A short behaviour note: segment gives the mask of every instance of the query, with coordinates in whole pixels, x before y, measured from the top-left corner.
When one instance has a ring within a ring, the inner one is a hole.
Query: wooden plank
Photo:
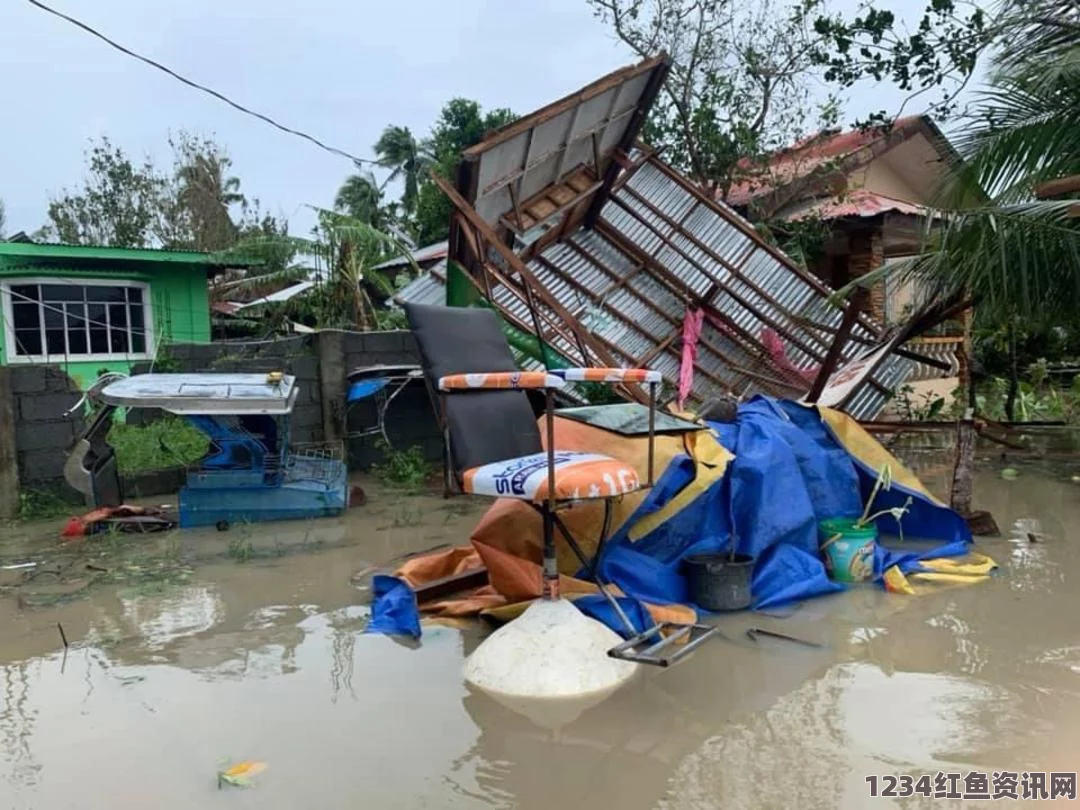
[[[561,207],[565,206],[573,200],[576,195],[575,190],[568,185],[564,184],[560,184],[551,188],[547,193],[547,197]]]
[[[0,365],[0,520],[11,520],[17,518],[19,509],[19,478],[17,460],[15,424],[15,404],[11,378],[12,368]]]
[[[1038,199],[1047,199],[1074,193],[1080,192],[1080,174],[1077,174],[1040,183],[1035,186],[1035,194]]]
[[[586,192],[595,181],[587,170],[583,169],[572,174],[567,178],[566,183],[576,192],[580,194]]]
[[[559,209],[558,206],[546,197],[543,197],[533,202],[526,207],[526,212],[532,217],[538,221],[542,221]]]
[[[417,587],[414,592],[418,606],[433,601],[467,590],[478,588],[488,584],[489,578],[486,567],[480,567],[437,579]]]
[[[518,229],[523,230],[527,229],[524,223],[525,219],[519,202],[517,190],[514,184],[509,184],[508,190],[511,197],[511,201],[514,214],[514,224]]]
[[[853,300],[848,306],[838,330],[807,396],[806,401],[814,404],[820,396],[829,378],[842,358],[845,345],[858,317],[859,307],[858,303]]]
[[[604,364],[615,365],[613,356],[591,341],[578,322],[546,289],[515,253],[500,242],[494,230],[469,204],[460,193],[442,178],[436,175],[433,179],[437,186],[447,195],[451,202],[470,223],[480,237],[485,239],[495,247],[512,272],[516,272],[522,279],[524,283],[532,285],[541,299],[575,334],[580,340],[587,344]]]

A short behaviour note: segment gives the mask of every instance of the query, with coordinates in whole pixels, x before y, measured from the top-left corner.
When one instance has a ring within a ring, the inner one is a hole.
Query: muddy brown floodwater
[[[71,603],[25,608],[10,594],[0,601],[0,808],[63,808],[506,808],[853,808],[894,806],[899,800],[869,797],[866,775],[1007,770],[1080,771],[1080,485],[1070,479],[1080,470],[1028,465],[1010,482],[989,461],[976,486],[977,505],[993,510],[1004,537],[978,543],[1002,568],[990,582],[906,598],[868,587],[806,603],[786,616],[734,615],[721,621],[727,640],[712,641],[676,668],[641,672],[627,688],[554,732],[467,690],[460,677],[461,662],[481,639],[480,627],[428,625],[418,646],[363,633],[369,596],[352,581],[353,573],[408,551],[465,539],[480,510],[434,497],[396,498],[381,492],[340,521],[254,527],[247,546],[215,532],[184,532],[185,554],[229,542],[224,556],[207,553],[187,578],[162,588],[97,585]],[[261,760],[269,766],[250,789],[217,789],[216,774],[224,761]],[[749,627],[769,628],[824,643],[821,650],[744,637]],[[72,646],[64,656],[56,623],[62,623]],[[909,806],[948,807],[948,801],[920,800]],[[944,468],[925,463],[929,479]]]

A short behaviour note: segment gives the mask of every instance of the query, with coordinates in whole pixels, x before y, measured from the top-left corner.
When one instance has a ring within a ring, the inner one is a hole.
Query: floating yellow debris
[[[905,576],[896,565],[884,571],[883,579],[887,591],[911,595],[920,595],[930,591],[925,588],[917,589],[913,583],[954,584],[967,585],[986,581],[991,571],[997,567],[996,563],[988,556],[976,553],[972,553],[962,558],[940,558],[920,561],[920,565],[927,570],[912,572]]]
[[[251,778],[264,771],[267,767],[267,763],[256,761],[244,761],[235,764],[224,770],[218,772],[218,784],[219,788],[224,784],[240,787],[249,787]]]

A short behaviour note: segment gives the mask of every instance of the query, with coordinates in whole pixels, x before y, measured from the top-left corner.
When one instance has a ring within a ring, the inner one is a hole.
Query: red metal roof
[[[754,199],[811,173],[824,164],[846,158],[897,131],[915,133],[923,116],[909,116],[895,120],[890,131],[879,128],[863,130],[856,129],[845,132],[822,131],[774,154],[762,168],[759,176],[744,181],[733,186],[728,193],[725,201],[730,205],[744,205]],[[742,167],[751,171],[751,165],[747,161]]]
[[[811,214],[815,214],[824,219],[835,219],[847,217],[859,217],[866,218],[889,212],[901,213],[913,216],[927,216],[932,212],[926,207],[863,189],[856,189],[845,194],[841,197],[815,202],[784,217],[789,220],[800,220]]]

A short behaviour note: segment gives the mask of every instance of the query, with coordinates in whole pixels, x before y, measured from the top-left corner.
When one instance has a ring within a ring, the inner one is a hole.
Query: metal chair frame
[[[597,498],[561,499],[555,498],[556,482],[554,427],[555,408],[552,388],[545,388],[546,445],[548,475],[547,498],[542,502],[524,501],[540,513],[543,523],[543,569],[542,598],[554,600],[559,598],[557,558],[555,542],[555,527],[559,528],[572,551],[615,613],[623,627],[622,636],[627,640],[608,651],[608,655],[614,658],[665,667],[683,659],[704,642],[718,633],[718,627],[702,624],[657,623],[644,632],[639,632],[599,575],[599,568],[605,544],[609,536],[613,503],[622,498],[622,494]],[[596,552],[590,560],[558,514],[576,502],[602,500],[604,504],[604,518]],[[446,400],[459,392],[437,390],[429,376],[424,374],[425,383],[434,403],[443,440],[444,498],[452,494],[451,481],[457,484],[457,492],[464,493],[462,471],[455,468],[452,461],[451,444],[452,439],[446,414]],[[649,383],[649,413],[647,481],[637,489],[648,489],[654,486],[656,383]]]

